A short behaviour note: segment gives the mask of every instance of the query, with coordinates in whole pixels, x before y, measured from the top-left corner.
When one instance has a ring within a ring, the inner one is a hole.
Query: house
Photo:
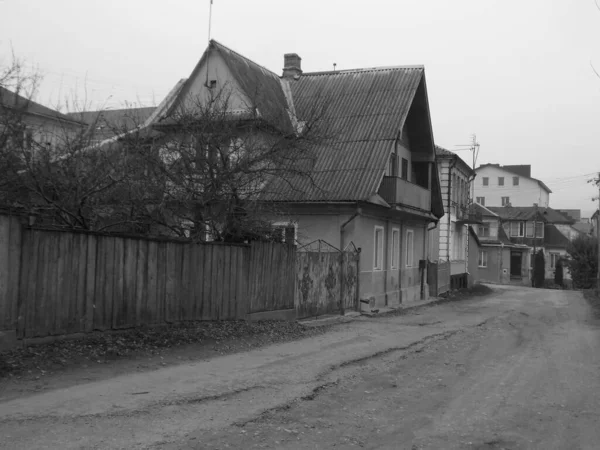
[[[75,137],[85,129],[86,124],[81,121],[42,105],[17,93],[0,86],[0,133],[0,137],[10,129],[11,138],[20,140],[20,147],[26,149],[32,149],[37,145],[52,148],[62,145]]]
[[[264,186],[261,202],[276,206],[270,221],[292,232],[300,247],[320,239],[341,250],[352,244],[361,249],[359,281],[361,299],[372,299],[380,306],[416,301],[427,297],[426,270],[428,229],[444,215],[437,168],[424,68],[420,66],[404,66],[304,73],[301,68],[301,58],[295,54],[285,54],[283,75],[278,75],[212,39],[199,62],[177,91],[169,105],[159,106],[154,113],[152,128],[166,133],[173,124],[172,117],[180,110],[193,108],[194,102],[211,101],[214,91],[227,87],[229,115],[238,117],[246,125],[260,123],[267,139],[274,134],[302,133],[305,120],[316,108],[320,100],[328,99],[322,113],[332,131],[328,139],[311,148],[312,160],[304,162],[308,177],[291,175],[284,180],[274,179]],[[247,117],[248,105],[253,113]]]
[[[456,154],[436,145],[436,156],[445,213],[435,228],[430,231],[430,260],[438,264],[439,275],[437,279],[441,280],[448,271],[447,264],[449,264],[450,283],[440,283],[440,286],[447,286],[447,289],[458,287],[464,287],[468,286],[469,235],[469,224],[480,223],[469,207],[471,200],[470,187],[476,172]],[[438,294],[442,292],[438,288]]]
[[[532,255],[540,250],[544,250],[546,279],[553,279],[555,267],[558,260],[568,258],[567,248],[570,241],[579,234],[572,228],[573,220],[564,216],[555,209],[533,206],[530,207],[491,207],[487,208],[498,216],[504,232],[512,244],[516,244],[527,247],[530,251],[523,250],[520,258],[516,256],[517,249],[511,253],[511,268],[520,259],[520,264],[532,271],[534,263]],[[519,270],[513,269],[510,276],[516,276]],[[565,270],[565,278],[569,279],[569,274]]]
[[[478,250],[476,260],[479,281],[498,284],[530,285],[530,281],[529,260],[530,262],[531,247],[525,243],[513,242],[509,237],[501,216],[490,208],[475,203],[474,208],[481,216],[481,224],[476,227],[476,234],[478,238],[476,242]],[[469,258],[470,266],[475,267],[475,255],[470,253]]]
[[[96,144],[136,128],[144,124],[156,109],[156,107],[136,107],[132,108],[93,110],[69,113],[65,114],[70,118],[87,124],[92,127],[91,134],[92,141],[90,143],[91,145]]]
[[[491,206],[496,207],[509,205],[523,207],[537,204],[542,207],[548,207],[551,190],[540,180],[531,177],[531,165],[514,165],[484,164],[476,168],[477,179],[474,190],[475,201],[484,206]]]

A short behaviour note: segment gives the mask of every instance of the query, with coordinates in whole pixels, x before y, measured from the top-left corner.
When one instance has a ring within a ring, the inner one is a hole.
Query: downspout
[[[447,261],[450,262],[450,250],[451,228],[451,212],[452,190],[452,171],[455,166],[457,162],[457,156],[455,155],[451,164],[449,168],[448,191],[448,211],[447,224],[448,228],[447,235],[447,241],[446,245],[447,249]]]

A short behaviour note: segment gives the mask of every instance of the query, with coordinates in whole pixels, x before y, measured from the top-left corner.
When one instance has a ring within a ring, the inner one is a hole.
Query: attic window
[[[207,87],[210,89],[212,89],[216,88],[217,82],[217,80],[210,80]]]

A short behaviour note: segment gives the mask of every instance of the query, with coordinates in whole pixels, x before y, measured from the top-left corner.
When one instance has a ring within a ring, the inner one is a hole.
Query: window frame
[[[478,236],[483,237],[490,237],[490,222],[481,222],[483,223],[478,226]],[[487,230],[487,234],[481,232],[481,230]]]
[[[501,204],[502,206],[506,206],[510,204],[510,197],[508,196],[502,196],[501,199]]]
[[[374,226],[373,255],[373,271],[382,271],[383,269],[384,257],[383,259],[384,239],[385,231],[383,226],[376,225]],[[379,231],[381,234],[381,238],[379,244],[377,237]]]
[[[281,231],[282,235],[281,238],[283,243],[287,242],[286,241],[286,230],[292,228],[294,229],[294,244],[297,244],[298,240],[298,226],[297,222],[293,221],[286,222],[284,221],[280,221],[278,222],[272,222],[271,226],[273,230]]]
[[[396,227],[392,227],[391,252],[391,258],[390,265],[391,269],[400,269],[400,248],[401,250],[400,241],[400,229]]]
[[[406,256],[405,263],[406,267],[414,267],[414,229],[406,229],[405,240]],[[409,239],[410,236],[410,241]]]
[[[478,259],[478,267],[481,268],[487,268],[488,266],[488,251],[486,250],[479,250]]]
[[[485,197],[483,196],[479,197],[476,197],[476,203],[477,203],[482,206],[485,206]],[[481,200],[483,201],[478,201]]]
[[[513,186],[519,186],[520,181],[518,176],[514,176],[512,177],[513,179]]]
[[[526,230],[526,226],[524,221],[511,221],[509,226],[509,236],[512,237],[524,237]],[[514,234],[513,231],[513,225],[516,225],[518,228],[517,233],[519,234]]]
[[[556,264],[560,258],[560,253],[554,252],[549,252],[550,260],[550,267],[551,269],[555,269],[556,268]]]
[[[489,187],[489,177],[482,177],[482,185],[485,187]]]
[[[408,176],[409,160],[405,158],[401,158],[401,169],[400,178],[404,179],[404,180],[408,181]]]
[[[498,186],[503,186],[505,185],[504,181],[505,183],[505,177],[498,177]]]

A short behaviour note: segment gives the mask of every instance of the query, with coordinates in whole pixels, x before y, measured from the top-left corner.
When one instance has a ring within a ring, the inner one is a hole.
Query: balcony
[[[409,182],[399,177],[388,176],[384,176],[383,180],[379,189],[378,193],[385,201],[391,205],[399,205],[419,209],[427,212],[431,211],[431,192],[427,189],[415,184]]]
[[[482,224],[482,213],[471,206],[470,208],[457,205],[453,207],[456,214],[457,223],[462,224]]]

